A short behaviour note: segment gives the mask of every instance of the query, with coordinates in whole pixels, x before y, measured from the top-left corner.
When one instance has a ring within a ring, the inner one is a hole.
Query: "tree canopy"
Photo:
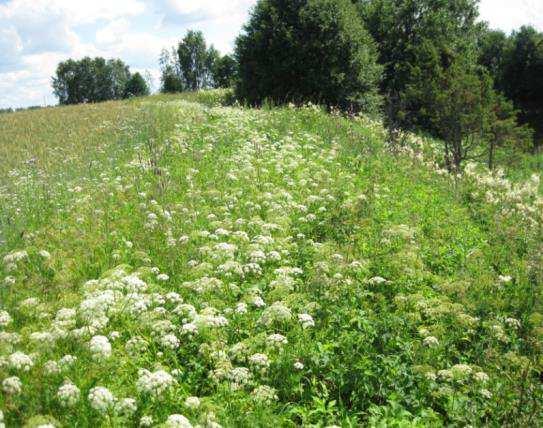
[[[130,78],[127,83],[125,88],[125,92],[124,96],[128,98],[129,97],[147,96],[150,92],[150,89],[147,83],[143,77],[139,72],[135,72]]]
[[[176,93],[186,90],[193,91],[209,88],[230,86],[236,73],[236,64],[230,56],[222,57],[218,51],[212,46],[208,47],[202,32],[189,30],[176,47],[170,51],[163,50],[160,58],[161,74],[161,88],[162,92]]]
[[[58,98],[60,104],[74,104],[88,102],[97,102],[109,100],[121,99],[125,97],[126,86],[130,79],[130,73],[129,68],[124,62],[119,59],[113,59],[107,60],[100,57],[92,58],[86,57],[80,60],[76,60],[70,59],[59,64],[55,75],[52,79],[53,92]]]
[[[543,33],[539,32],[530,26],[524,26],[508,36],[501,32],[484,28],[479,39],[479,62],[486,67],[494,78],[496,89],[501,92],[508,98],[513,101],[514,105],[519,111],[519,119],[521,123],[529,125],[535,132],[534,148],[539,148],[543,143]]]
[[[240,98],[250,104],[260,104],[266,100],[278,103],[309,101],[370,112],[376,112],[381,104],[377,90],[382,68],[376,63],[377,55],[375,44],[357,16],[355,6],[348,0],[260,0],[255,7],[248,23],[237,40],[235,55],[239,65],[237,93]]]

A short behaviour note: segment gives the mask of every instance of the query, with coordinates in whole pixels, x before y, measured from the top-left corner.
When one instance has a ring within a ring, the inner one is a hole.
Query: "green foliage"
[[[502,32],[490,32],[484,25],[475,22],[478,15],[478,0],[457,0],[453,1],[437,0],[362,0],[358,2],[360,12],[370,32],[378,43],[381,63],[385,68],[382,91],[386,101],[385,118],[393,139],[396,128],[416,129],[442,139],[445,163],[451,169],[460,170],[461,162],[470,158],[487,158],[489,166],[493,167],[496,148],[506,145],[524,149],[529,135],[528,129],[517,126],[517,113],[500,94],[494,90],[494,73],[501,69],[506,47],[506,37]]]
[[[230,86],[235,72],[235,64],[229,56],[221,57],[220,53],[211,45],[208,49],[202,32],[189,30],[185,36],[171,52],[163,50],[160,57],[161,77],[161,92],[166,93],[172,93],[181,92],[185,90],[189,91]]]
[[[298,103],[310,102],[349,109],[375,112],[379,109],[380,101],[377,90],[381,69],[376,63],[376,54],[374,44],[358,17],[354,7],[349,0],[305,0],[301,1],[261,0],[256,4],[249,21],[236,43],[236,58],[239,64],[239,76],[236,93],[242,100],[250,104],[261,104],[265,101],[279,104],[291,102]]]
[[[417,129],[431,130],[432,101],[427,97],[427,92],[432,90],[453,62],[458,58],[473,58],[474,49],[475,21],[478,15],[478,0],[359,0],[359,9],[366,26],[378,45],[380,63],[385,67],[381,89],[386,101],[385,112],[390,128]]]
[[[501,85],[505,94],[514,102],[515,106],[520,112],[519,116],[522,122],[530,125],[535,131],[535,144],[536,148],[542,144],[543,138],[543,34],[530,27],[523,27],[511,36],[510,54],[506,57]]]
[[[55,75],[52,80],[53,92],[58,98],[60,104],[75,104],[89,102],[97,102],[120,99],[124,98],[126,85],[130,78],[130,74],[129,67],[118,59],[114,59],[106,60],[100,57],[93,58],[86,57],[78,61],[72,59],[59,63]]]
[[[214,86],[217,88],[229,88],[234,86],[237,75],[237,65],[236,61],[233,57],[229,55],[224,56],[219,58],[215,61],[213,72],[213,76]]]
[[[175,50],[169,51],[163,48],[159,62],[161,70],[161,93],[173,93],[182,92],[184,89],[184,84],[182,79],[178,61],[176,59],[176,54]]]
[[[481,28],[481,33],[478,39],[479,59],[479,63],[485,67],[490,73],[494,80],[495,85],[498,89],[503,91],[504,76],[503,76],[505,64],[509,49],[510,42],[507,36],[503,31],[489,29],[486,25]]]
[[[177,48],[177,52],[180,70],[184,85],[188,90],[195,91],[201,89],[211,87],[212,67],[218,52],[212,47],[208,50],[204,37],[202,32],[189,30]]]
[[[125,95],[124,93],[125,98],[143,96],[149,95],[150,91],[148,84],[138,71],[131,76],[126,85],[125,90]]]
[[[507,37],[503,32],[490,30],[486,27],[482,28],[479,38],[479,62],[488,69],[495,81],[495,88],[512,101],[514,106],[518,111],[518,118],[520,123],[527,125],[534,131],[533,147],[537,151],[543,140],[543,87],[540,77],[543,73],[543,34],[530,27],[524,26]]]

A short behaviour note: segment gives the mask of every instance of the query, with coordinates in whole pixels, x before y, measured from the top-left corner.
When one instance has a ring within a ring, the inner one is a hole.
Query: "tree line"
[[[463,161],[469,158],[484,158],[492,169],[499,148],[540,150],[543,138],[543,34],[530,27],[523,27],[510,35],[489,28],[487,24],[479,21],[479,0],[259,0],[251,12],[250,17],[236,41],[233,54],[223,56],[212,46],[207,45],[202,32],[190,30],[176,46],[163,50],[160,57],[161,91],[167,93],[223,87],[233,87],[237,100],[248,105],[298,103],[312,102],[354,113],[362,112],[383,117],[392,143],[401,144],[401,130],[422,132],[444,141],[444,161],[450,170],[459,170]],[[131,75],[123,61],[85,58],[79,61],[69,60],[59,65],[52,85],[62,104],[113,99],[149,93],[140,74]]]
[[[400,129],[427,133],[444,141],[444,159],[450,170],[458,170],[465,159],[485,157],[490,168],[494,166],[497,149],[503,146],[538,149],[541,143],[543,123],[542,119],[543,52],[542,35],[528,26],[509,36],[489,29],[487,25],[478,21],[478,0],[310,0],[291,2],[280,0],[260,0],[252,12],[250,19],[236,43],[235,58],[238,62],[237,97],[252,105],[259,105],[266,101],[277,103],[311,101],[356,112],[381,113],[389,130],[392,142],[398,138]]]
[[[39,105],[35,105],[33,106],[14,108],[9,107],[7,108],[0,108],[0,114],[6,114],[10,113],[23,111],[38,110],[44,108],[44,107]]]
[[[57,66],[56,73],[52,80],[53,91],[61,105],[74,104],[90,102],[98,102],[128,98],[134,96],[140,96],[149,95],[150,91],[148,84],[139,72],[132,74],[128,66],[121,59],[113,59],[107,60],[101,57],[92,58],[86,57],[80,60],[68,59]]]

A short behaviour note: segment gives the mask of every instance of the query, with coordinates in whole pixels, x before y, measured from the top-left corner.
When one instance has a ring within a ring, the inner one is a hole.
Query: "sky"
[[[175,45],[188,29],[203,30],[206,40],[224,54],[232,51],[235,39],[256,0],[17,0],[0,0],[0,108],[50,104],[55,104],[56,100],[51,90],[51,78],[58,63],[69,58],[81,58],[85,56],[102,56],[106,58],[120,58],[129,65],[132,71],[149,72],[153,78],[155,91],[159,84],[158,58],[161,50]],[[488,20],[491,26],[508,32],[525,24],[531,24],[543,32],[543,0],[481,0],[481,19]]]

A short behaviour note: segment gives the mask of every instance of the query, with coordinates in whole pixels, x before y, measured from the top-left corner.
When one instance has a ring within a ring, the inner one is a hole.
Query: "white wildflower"
[[[101,413],[105,413],[113,407],[115,399],[112,393],[105,387],[98,386],[91,389],[88,395],[88,399],[91,407]]]
[[[277,334],[272,334],[267,337],[267,340],[268,344],[273,345],[279,346],[287,344],[288,342],[287,338],[285,336],[275,333]]]
[[[46,250],[41,250],[40,249],[39,254],[42,258],[46,259],[46,260],[51,258],[51,254]]]
[[[28,255],[27,251],[23,250],[18,250],[20,251],[15,251],[4,256],[3,260],[4,264],[16,263],[23,260],[28,259]]]
[[[247,313],[247,304],[243,302],[240,302],[236,305],[235,312],[239,314],[243,314]]]
[[[169,334],[162,336],[160,339],[160,344],[165,348],[173,350],[179,348],[180,344],[180,342],[178,338],[173,334]]]
[[[298,314],[298,320],[302,325],[303,328],[315,327],[315,323],[312,316],[306,313],[300,313],[302,314]]]
[[[376,277],[372,277],[368,282],[371,284],[376,285],[378,285],[389,282],[386,279],[379,276],[374,276]]]
[[[22,389],[22,383],[18,377],[14,376],[7,378],[3,380],[2,385],[2,389],[6,394],[11,395],[16,395],[20,393]]]
[[[12,354],[8,357],[9,365],[12,369],[17,370],[21,370],[27,372],[33,367],[34,363],[31,357],[19,351]]]
[[[249,363],[253,365],[264,369],[270,366],[270,362],[268,357],[264,354],[260,353],[255,353],[249,357]]]
[[[178,414],[173,414],[168,417],[168,418],[165,424],[167,428],[192,428],[192,424],[190,422],[185,416]]]
[[[511,327],[517,329],[521,327],[521,324],[519,320],[514,318],[506,318],[505,321],[506,324]]]
[[[15,284],[16,282],[16,278],[12,276],[6,276],[4,279],[4,284],[7,286],[11,286]]]
[[[67,354],[62,357],[58,362],[58,364],[62,370],[66,369],[70,367],[77,361],[77,357]]]
[[[137,403],[135,399],[133,398],[124,398],[116,403],[115,406],[115,412],[119,415],[128,417],[134,414],[137,410]]]
[[[43,369],[45,374],[50,376],[54,375],[59,374],[61,370],[60,369],[56,361],[49,360],[44,364]]]
[[[428,336],[423,340],[423,344],[428,347],[435,347],[439,345],[439,342],[437,338],[433,336]]]
[[[0,327],[3,327],[1,328],[8,326],[12,321],[12,319],[10,315],[7,311],[2,310],[1,312],[0,310]]]
[[[191,409],[195,409],[199,407],[200,405],[200,400],[198,397],[194,396],[189,396],[191,397],[187,397],[184,402],[185,406]]]
[[[161,396],[175,384],[175,379],[170,374],[163,370],[159,370],[154,372],[151,372],[145,369],[141,369],[138,373],[139,377],[136,383],[137,390],[141,393],[149,394],[155,396]]]
[[[143,353],[147,350],[147,342],[142,337],[136,336],[127,341],[125,345],[125,349],[130,356],[135,357]]]
[[[479,371],[481,372],[476,372],[474,375],[474,379],[479,382],[484,383],[488,381],[489,380],[489,376],[484,372]]]
[[[260,308],[266,306],[266,304],[262,298],[259,296],[257,295],[252,298],[251,303],[258,308]]]
[[[145,415],[147,416],[142,416],[139,422],[139,426],[142,427],[151,427],[153,424],[153,420],[152,416],[151,416]]]
[[[107,337],[98,335],[92,338],[89,343],[89,347],[94,359],[98,360],[105,359],[111,356],[112,349],[109,341]]]
[[[198,332],[198,328],[196,324],[191,322],[190,322],[182,325],[181,329],[183,334],[195,334]]]
[[[276,302],[264,310],[261,317],[260,316],[259,322],[267,326],[269,326],[277,322],[287,322],[291,320],[292,314],[290,310],[286,305],[281,302]]]
[[[59,388],[57,393],[57,397],[62,406],[68,407],[72,407],[79,401],[80,397],[80,390],[76,385],[69,381],[65,381],[63,385]]]
[[[482,389],[481,388],[480,393],[484,398],[488,399],[492,398],[492,393],[487,389]]]
[[[265,385],[261,385],[254,389],[251,394],[254,399],[259,402],[269,404],[273,402],[278,400],[277,393],[275,389]]]
[[[235,384],[233,385],[243,385],[248,382],[251,378],[252,376],[249,370],[245,367],[236,367],[232,369],[228,375],[229,379]]]

